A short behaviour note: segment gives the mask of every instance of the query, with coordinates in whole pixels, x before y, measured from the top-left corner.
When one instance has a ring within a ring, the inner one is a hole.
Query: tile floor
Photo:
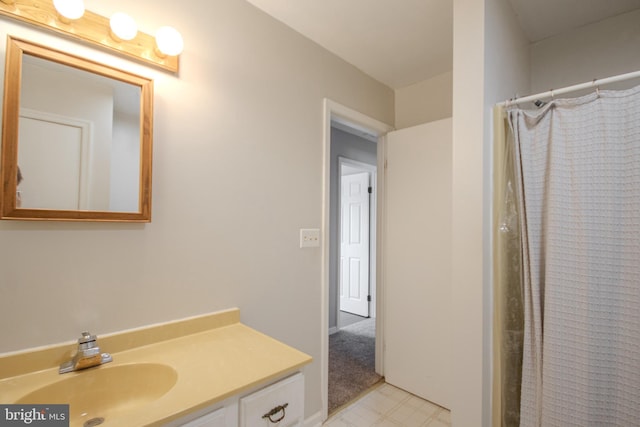
[[[386,383],[382,383],[353,403],[332,415],[325,423],[324,427],[386,427],[451,427],[450,411],[413,395]]]

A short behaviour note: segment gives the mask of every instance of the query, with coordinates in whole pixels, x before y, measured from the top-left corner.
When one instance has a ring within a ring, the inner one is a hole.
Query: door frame
[[[377,149],[378,172],[377,177],[377,210],[376,293],[376,372],[382,375],[384,371],[383,356],[383,329],[382,308],[384,291],[383,278],[383,260],[382,256],[384,243],[383,225],[384,221],[384,176],[386,153],[386,133],[394,129],[391,126],[329,99],[324,97],[323,104],[323,155],[322,192],[323,196],[322,205],[321,268],[321,316],[320,334],[321,350],[321,383],[322,417],[323,422],[328,418],[328,364],[329,342],[328,320],[329,302],[329,273],[330,205],[331,123],[332,119],[344,122],[351,127],[375,132],[378,138]]]
[[[377,261],[376,257],[377,251],[377,223],[378,219],[377,210],[377,166],[366,163],[342,156],[338,156],[338,200],[341,204],[342,188],[342,175],[341,171],[343,165],[351,166],[369,174],[372,191],[369,204],[369,294],[371,297],[371,303],[369,306],[369,317],[377,317],[376,302],[377,304],[376,291],[376,281]],[[338,214],[338,236],[341,236],[342,217]],[[339,285],[338,290],[336,309],[336,316],[340,310],[339,291]],[[341,251],[340,245],[337,245],[337,266],[340,266],[339,262]],[[339,324],[335,325],[339,330]]]

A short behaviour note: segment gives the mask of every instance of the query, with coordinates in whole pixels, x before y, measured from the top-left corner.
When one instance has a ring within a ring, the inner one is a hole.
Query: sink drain
[[[83,427],[93,427],[97,426],[101,424],[105,421],[105,418],[101,417],[96,417],[84,422]]]

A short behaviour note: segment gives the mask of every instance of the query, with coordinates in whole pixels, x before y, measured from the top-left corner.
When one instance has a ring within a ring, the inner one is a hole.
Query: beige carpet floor
[[[382,377],[375,373],[375,319],[371,318],[345,327],[329,336],[329,389],[328,398],[329,414],[345,405],[382,379]]]

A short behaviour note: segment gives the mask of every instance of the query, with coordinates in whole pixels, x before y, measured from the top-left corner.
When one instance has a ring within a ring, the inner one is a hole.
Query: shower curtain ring
[[[594,78],[593,82],[592,80],[592,85],[595,86],[596,86],[596,93],[598,99],[600,96],[600,90],[598,85],[596,85],[597,78]]]

